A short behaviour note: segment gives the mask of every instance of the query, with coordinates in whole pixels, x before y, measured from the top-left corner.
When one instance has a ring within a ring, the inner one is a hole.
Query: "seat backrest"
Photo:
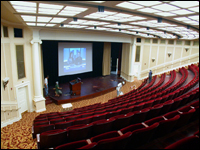
[[[61,122],[55,123],[55,129],[67,129],[68,127],[72,126],[74,121],[72,119],[71,121]]]
[[[36,134],[41,134],[43,132],[50,131],[48,130],[53,130],[55,126],[53,125],[55,124],[47,124],[49,125],[44,125],[34,126],[34,133],[33,133],[35,138]]]
[[[171,131],[177,122],[180,117],[180,115],[178,115],[174,116],[174,117],[167,120],[160,121],[159,124],[157,131],[156,129],[156,134],[157,136],[161,136],[165,135]]]
[[[130,146],[131,144],[131,148],[137,148],[139,146],[143,145],[143,144],[148,142],[152,137],[155,131],[159,125],[159,123],[155,123],[150,126],[134,130],[132,133],[129,144]]]
[[[129,140],[130,136],[131,136],[131,132],[126,132],[128,133],[121,135],[123,136],[119,136],[111,138],[103,139],[97,142],[97,145],[94,147],[97,149],[106,149],[104,148],[109,149],[123,149],[126,145]]]
[[[40,134],[40,147],[41,149],[45,148],[49,148],[58,146],[63,144],[67,142],[67,132],[65,130],[59,129],[54,129],[56,130],[52,130],[44,132]]]
[[[120,136],[118,132],[116,131],[112,131],[108,132],[95,136],[91,138],[90,137],[91,142],[99,142],[100,140],[112,138]]]
[[[84,124],[88,124],[92,122],[93,116],[88,116],[90,117],[81,118],[77,118],[79,119],[74,120],[73,125]]]
[[[135,130],[145,128],[145,126],[141,123],[136,123],[138,124],[133,124],[119,130],[124,134],[128,132],[133,132]]]
[[[163,106],[163,104],[158,104],[152,107],[151,108],[147,114],[146,119],[150,119],[158,116],[159,113]]]
[[[92,136],[95,136],[103,133],[108,132],[114,129],[112,127],[115,120],[115,118],[113,117],[111,118],[106,120],[106,119],[101,120],[94,122],[93,121],[92,133],[91,131]]]
[[[56,147],[55,149],[75,149],[88,145],[87,141],[85,140],[79,140],[81,141],[76,141],[64,144]]]
[[[164,148],[167,149],[198,149],[200,148],[199,145],[199,138],[195,136],[191,136],[184,138]]]
[[[90,137],[91,136],[92,126],[94,124],[90,123],[92,124],[84,125],[83,124],[79,126],[69,127],[67,129],[68,137],[67,137],[69,141],[76,141],[86,139]]]
[[[126,114],[128,115],[121,115],[115,116],[116,120],[114,121],[113,128],[116,130],[118,130],[125,127],[129,125],[131,120],[132,120],[132,115]]]

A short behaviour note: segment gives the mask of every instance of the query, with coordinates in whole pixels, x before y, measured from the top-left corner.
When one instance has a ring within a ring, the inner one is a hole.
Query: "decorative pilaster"
[[[42,44],[42,41],[38,38],[34,38],[30,43],[32,44],[32,48],[33,62],[33,74],[34,90],[34,99],[33,99],[35,107],[36,107],[36,112],[38,112],[45,111],[46,109],[45,102],[45,98],[43,96],[41,86],[41,81],[42,83],[40,76],[41,74],[39,60],[40,60],[39,55],[39,44]],[[35,31],[38,32],[39,34],[39,31]],[[35,35],[34,33],[33,35]]]

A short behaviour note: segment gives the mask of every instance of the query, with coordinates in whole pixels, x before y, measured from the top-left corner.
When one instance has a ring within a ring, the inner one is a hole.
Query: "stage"
[[[120,82],[125,81],[121,78],[114,74],[110,74],[112,75],[98,77],[83,79],[80,81],[82,82],[81,87],[81,94],[79,95],[70,95],[70,90],[69,83],[59,84],[59,88],[60,86],[62,89],[62,95],[58,96],[60,97],[55,96],[55,90],[53,90],[54,86],[49,87],[49,96],[54,103],[58,105],[66,103],[69,103],[86,99],[92,98],[97,96],[102,95],[106,93],[111,91],[116,90],[116,87]]]

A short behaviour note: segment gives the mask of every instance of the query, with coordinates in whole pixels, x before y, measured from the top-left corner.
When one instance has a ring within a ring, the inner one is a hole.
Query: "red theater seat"
[[[81,125],[76,125],[69,127],[66,129],[68,136],[69,137],[67,137],[70,142],[81,140],[89,138],[91,135],[92,128],[92,124],[85,125],[83,124]]]
[[[55,147],[61,145],[65,143],[67,143],[67,132],[65,130],[59,129],[54,129],[56,130],[52,130],[44,132],[40,134],[40,138],[39,147],[42,149]]]
[[[164,148],[167,149],[198,149],[200,148],[199,145],[199,138],[195,136],[191,136],[187,137],[176,142]]]
[[[94,122],[93,123],[92,132],[92,136],[96,136],[96,135],[104,133],[112,130],[112,127],[115,120],[114,116],[113,118],[107,119],[108,120],[105,119]]]
[[[75,149],[80,148],[89,144],[88,143],[86,140],[79,140],[81,141],[76,141],[64,144],[56,147],[55,149]]]
[[[42,125],[34,126],[33,129],[34,129],[33,136],[35,139],[36,135],[37,134],[41,134],[41,133],[46,131],[53,130],[55,128],[54,124],[49,124],[47,125]]]
[[[55,123],[55,129],[65,129],[73,125],[73,120],[69,121]]]
[[[131,135],[131,132],[127,132],[127,133],[120,136],[117,131],[110,131],[112,132],[107,132],[107,133],[96,136],[91,138],[92,143],[93,142],[95,142],[98,144],[95,147],[95,149],[124,149],[126,146],[127,142],[129,142],[129,139]]]
[[[160,123],[154,123],[153,125],[146,127],[134,130],[133,132],[132,130],[132,136],[131,134],[130,140],[127,146],[127,148],[135,149],[136,148],[144,144],[144,143],[146,144],[152,137],[157,128],[158,128],[159,124]]]

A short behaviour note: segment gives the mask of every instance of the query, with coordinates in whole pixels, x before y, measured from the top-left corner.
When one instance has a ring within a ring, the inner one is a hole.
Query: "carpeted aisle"
[[[5,127],[1,128],[1,149],[37,149],[37,146],[36,139],[32,140],[32,125],[34,118],[40,114],[52,112],[60,112],[61,110],[61,105],[57,105],[53,103],[52,104],[48,104],[46,107],[46,111],[40,113],[32,112],[26,112],[22,114],[22,118],[21,120],[14,123]],[[102,102],[100,103],[104,103],[106,102],[110,99],[114,98],[118,95],[117,94],[116,90],[97,97],[86,100],[81,101],[72,103],[73,107],[73,108],[77,108],[97,103]],[[141,85],[142,81],[138,81],[135,77],[134,82],[126,82],[126,84],[122,87],[122,91],[124,94],[130,91],[130,86],[135,85],[138,87]]]

